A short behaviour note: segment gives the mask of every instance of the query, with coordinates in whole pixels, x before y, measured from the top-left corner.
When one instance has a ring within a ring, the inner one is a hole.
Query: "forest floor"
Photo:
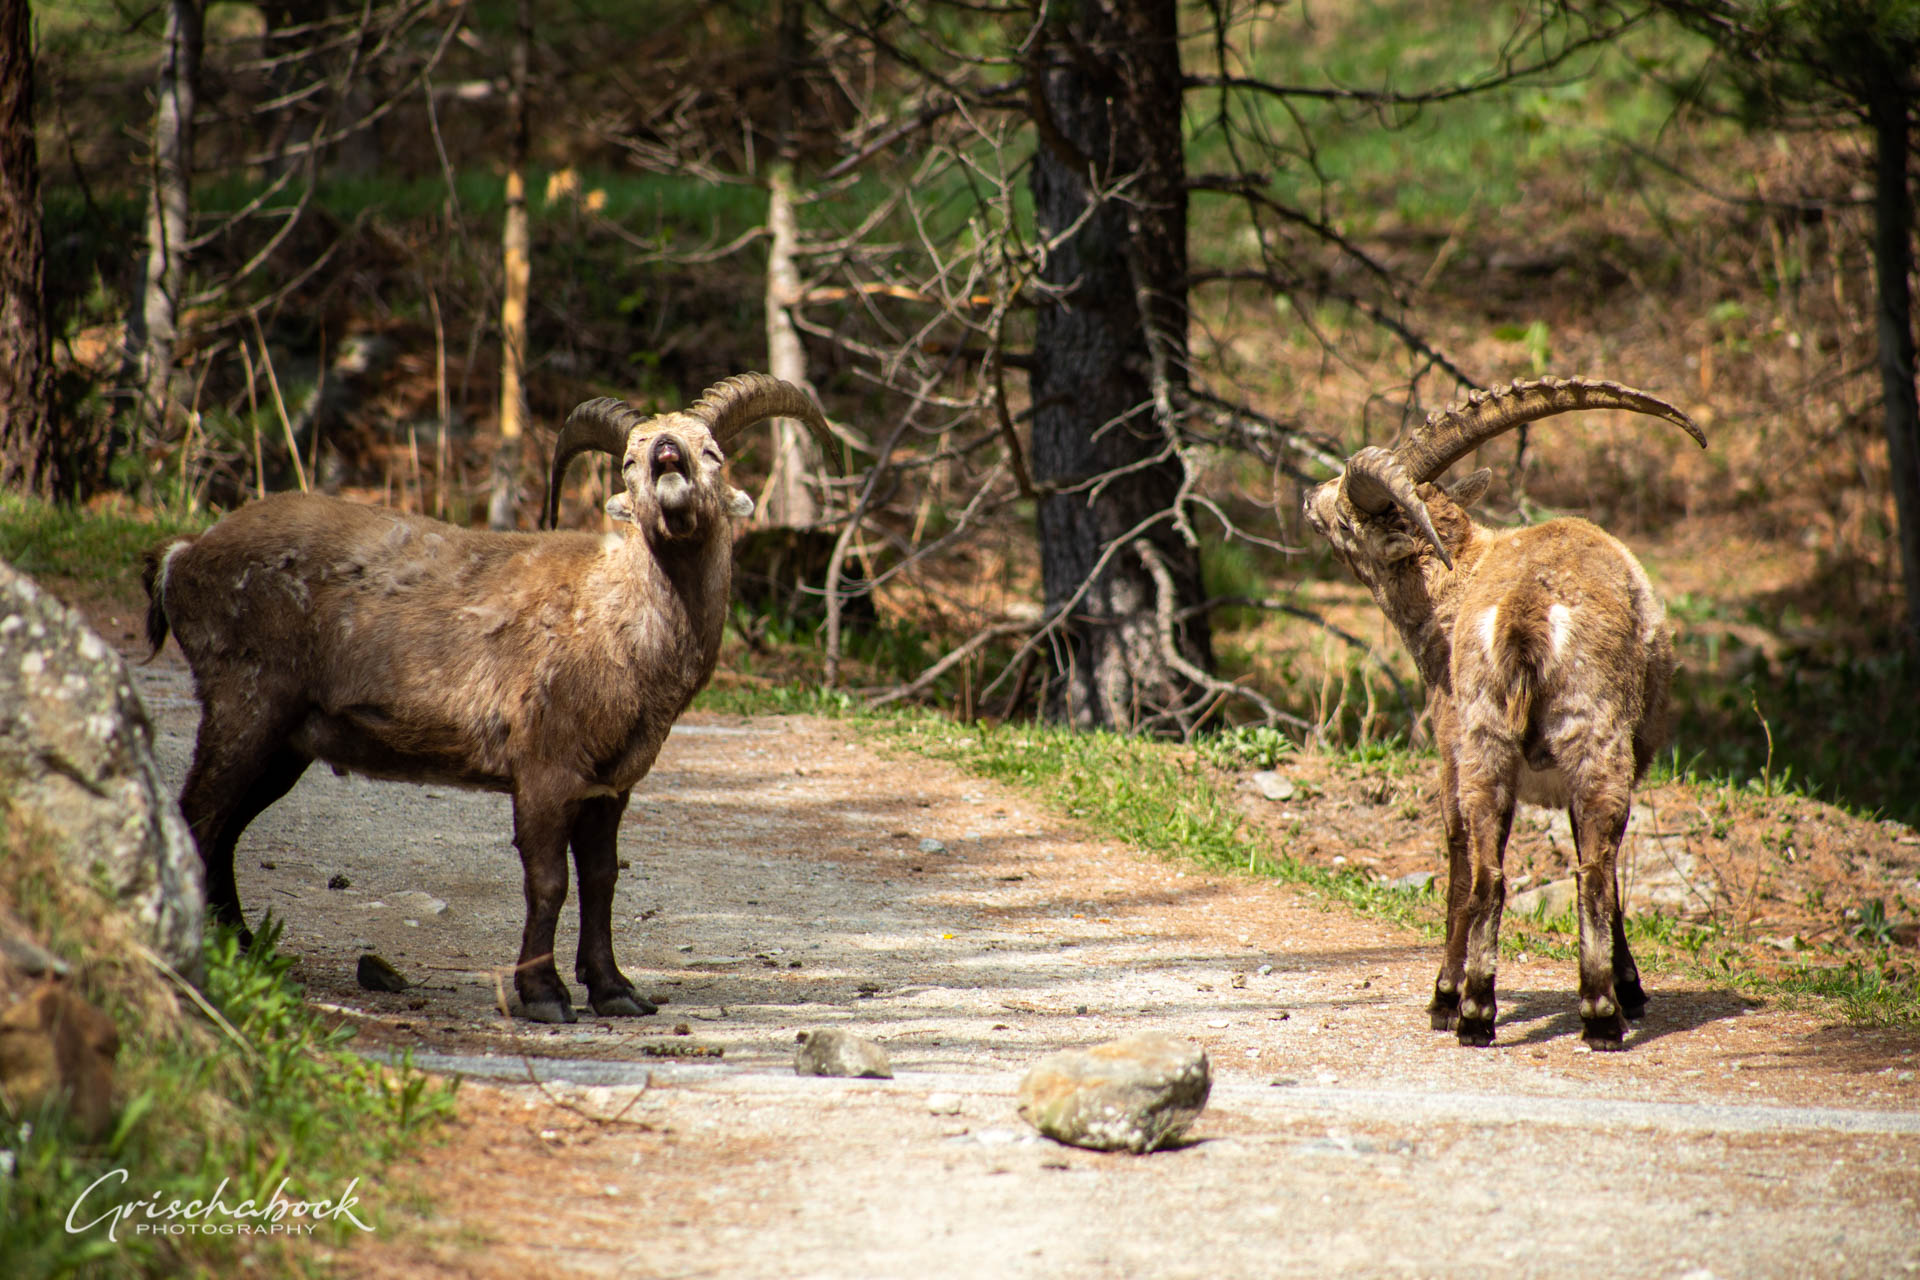
[[[358,1043],[468,1077],[445,1138],[368,1189],[378,1229],[332,1263],[351,1275],[1447,1275],[1496,1267],[1515,1275],[1890,1275],[1920,1272],[1920,1032],[1848,1024],[1822,1006],[1791,1008],[1670,967],[1649,972],[1652,1006],[1619,1055],[1581,1046],[1571,962],[1526,954],[1503,963],[1497,1046],[1472,1052],[1426,1027],[1437,941],[1269,879],[1208,872],[1095,838],[1040,799],[889,746],[850,719],[692,714],[676,729],[624,822],[616,937],[626,972],[663,1006],[656,1017],[540,1028],[499,1015],[498,985],[517,948],[522,905],[504,798],[311,773],[243,840],[238,877],[250,917],[271,907],[311,998],[359,1031]],[[1167,1031],[1205,1046],[1215,1071],[1214,1099],[1180,1148],[1145,1157],[1092,1154],[1039,1140],[1014,1114],[1019,1078],[1042,1053],[1146,1030]],[[1243,807],[1301,857],[1377,864],[1381,875],[1435,869],[1418,810],[1426,779],[1417,760],[1395,773],[1304,755],[1282,763],[1289,799],[1242,791]],[[1734,823],[1792,821],[1801,848],[1872,837],[1878,874],[1911,889],[1920,859],[1911,831],[1791,798],[1788,808]],[[837,1025],[879,1039],[893,1059],[892,1081],[796,1078],[791,1065],[797,1033]],[[172,649],[139,675],[170,778],[183,772],[198,711]],[[1712,834],[1716,796],[1675,786],[1650,793],[1655,852],[1747,844]],[[416,983],[399,995],[361,990],[354,963],[371,949]],[[1516,855],[1550,876],[1551,824],[1524,824]],[[1724,854],[1698,871],[1738,888],[1742,871]],[[1846,859],[1795,861],[1814,876]],[[123,645],[131,625],[97,619]]]

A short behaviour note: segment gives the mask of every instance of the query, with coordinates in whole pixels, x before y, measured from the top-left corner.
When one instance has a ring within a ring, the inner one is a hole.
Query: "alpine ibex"
[[[247,505],[200,536],[172,539],[148,553],[148,636],[156,654],[171,627],[193,671],[203,717],[180,803],[206,866],[208,899],[222,921],[244,927],[233,869],[234,846],[248,823],[290,790],[313,759],[373,777],[493,790],[511,795],[528,907],[515,981],[524,1016],[549,1023],[576,1019],[552,958],[556,925],[567,890],[569,845],[580,882],[580,940],[575,972],[598,1015],[642,1016],[656,1012],[616,967],[611,936],[617,829],[632,787],[649,771],[672,725],[713,672],[729,603],[731,518],[751,513],[753,501],[724,480],[722,448],[747,427],[774,416],[803,419],[827,447],[827,424],[807,391],[759,374],[719,382],[688,409],[650,418],[611,398],[590,400],[572,411],[556,443],[542,524],[555,524],[565,468],[580,451],[603,450],[618,459],[624,483],[606,509],[631,527],[621,535],[488,533],[336,499],[285,493]]]
[[[1647,1000],[1625,938],[1615,863],[1629,814],[1632,788],[1666,739],[1669,683],[1675,665],[1665,612],[1641,565],[1621,543],[1585,520],[1568,518],[1511,530],[1484,529],[1465,514],[1488,490],[1492,472],[1484,469],[1443,488],[1437,481],[1456,460],[1519,424],[1576,409],[1621,409],[1657,416],[1679,426],[1705,448],[1705,437],[1680,409],[1645,393],[1609,381],[1546,379],[1512,383],[1435,413],[1396,450],[1368,447],[1352,456],[1343,475],[1318,486],[1305,497],[1305,517],[1369,589],[1414,656],[1426,687],[1440,764],[1440,803],[1449,863],[1445,954],[1430,1006],[1434,1030],[1455,1029],[1462,1045],[1487,1046],[1494,1036],[1498,928],[1505,897],[1504,854],[1516,800],[1569,809],[1576,844],[1582,1036],[1595,1049],[1620,1048],[1628,1019],[1641,1017]]]

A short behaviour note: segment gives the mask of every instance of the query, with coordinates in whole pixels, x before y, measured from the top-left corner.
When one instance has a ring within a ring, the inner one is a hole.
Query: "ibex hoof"
[[[657,1013],[657,1006],[629,990],[620,992],[613,992],[589,997],[594,1014],[605,1017],[643,1017]]]
[[[1648,1003],[1648,998],[1643,989],[1636,984],[1628,985],[1616,982],[1616,996],[1621,1012],[1626,1019],[1637,1022],[1644,1017]]]
[[[577,1016],[570,1002],[556,998],[523,1002],[519,1016],[531,1021],[556,1024],[577,1022]]]
[[[1626,1028],[1624,1019],[1617,1014],[1610,1017],[1583,1020],[1583,1040],[1590,1049],[1600,1052],[1620,1051],[1625,1048],[1624,1039]]]
[[[1490,1046],[1494,1040],[1494,1024],[1492,1019],[1475,1019],[1460,1017],[1456,1027],[1459,1044],[1463,1047],[1481,1048]]]
[[[1454,1030],[1458,1019],[1457,1009],[1434,1007],[1429,1007],[1432,1030],[1442,1032]]]

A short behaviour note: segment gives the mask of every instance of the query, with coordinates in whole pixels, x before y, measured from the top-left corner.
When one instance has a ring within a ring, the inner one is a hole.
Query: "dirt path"
[[[473,1075],[566,1084],[468,1083],[457,1133],[389,1180],[388,1223],[347,1261],[353,1274],[724,1276],[899,1275],[1126,1276],[1506,1273],[1609,1276],[1900,1275],[1920,1269],[1920,1036],[1839,1027],[1657,974],[1651,1011],[1622,1055],[1591,1054],[1580,1045],[1570,963],[1531,960],[1504,966],[1499,1045],[1472,1053],[1427,1030],[1422,1007],[1438,952],[1429,940],[1320,907],[1284,886],[1199,873],[1091,839],[1024,797],[918,758],[887,759],[834,721],[694,716],[676,730],[624,825],[616,935],[627,974],[667,1002],[658,1017],[547,1029],[503,1022],[493,1010],[496,970],[516,953],[522,906],[504,799],[312,773],[243,841],[239,882],[250,916],[271,905],[312,995],[363,1028],[363,1041]],[[1184,1149],[1144,1158],[1093,1155],[1037,1140],[1013,1113],[1018,1077],[1040,1053],[1153,1028],[1198,1040],[1215,1064],[1215,1098]],[[894,1081],[797,1080],[790,1067],[797,1032],[843,1024],[884,1041]],[[183,771],[197,713],[180,668],[157,664],[141,673],[171,775]],[[352,971],[363,946],[379,951],[421,986],[398,996],[361,992]],[[719,1060],[647,1056],[687,1044],[724,1049]],[[418,1218],[403,1207],[424,1193],[436,1207]]]

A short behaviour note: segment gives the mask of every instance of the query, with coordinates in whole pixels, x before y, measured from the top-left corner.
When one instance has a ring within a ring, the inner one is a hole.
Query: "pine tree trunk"
[[[48,413],[48,334],[44,301],[44,246],[33,113],[33,64],[28,6],[21,0],[0,3],[0,486],[50,499],[75,495],[74,460],[61,455]]]
[[[509,530],[516,526],[520,465],[527,408],[524,379],[527,344],[527,315],[530,284],[530,236],[524,176],[529,146],[529,123],[527,85],[532,34],[531,0],[519,0],[511,67],[509,112],[512,119],[502,239],[504,288],[501,315],[502,350],[498,448],[495,455],[488,521],[491,530]]]
[[[1920,394],[1916,388],[1916,357],[1910,281],[1914,267],[1913,236],[1915,212],[1908,165],[1910,124],[1908,96],[1902,92],[1896,68],[1869,101],[1869,117],[1876,140],[1874,255],[1878,288],[1877,341],[1884,418],[1906,596],[1909,647],[1920,654]]]
[[[1173,516],[1185,469],[1178,455],[1166,456],[1186,382],[1186,203],[1176,11],[1170,0],[1090,0],[1054,22],[1053,41],[1078,46],[1054,56],[1038,83],[1039,145],[1031,182],[1039,233],[1049,240],[1077,227],[1045,260],[1031,384],[1034,405],[1032,463],[1036,483],[1070,490],[1044,497],[1037,516],[1047,615],[1065,618],[1045,710],[1050,718],[1084,728],[1183,729],[1196,691],[1169,658],[1154,578],[1132,543],[1143,531],[1171,572],[1176,595],[1167,612],[1177,617],[1203,600],[1198,552],[1176,532]],[[1203,614],[1175,624],[1172,642],[1188,662],[1211,668],[1210,632]]]

